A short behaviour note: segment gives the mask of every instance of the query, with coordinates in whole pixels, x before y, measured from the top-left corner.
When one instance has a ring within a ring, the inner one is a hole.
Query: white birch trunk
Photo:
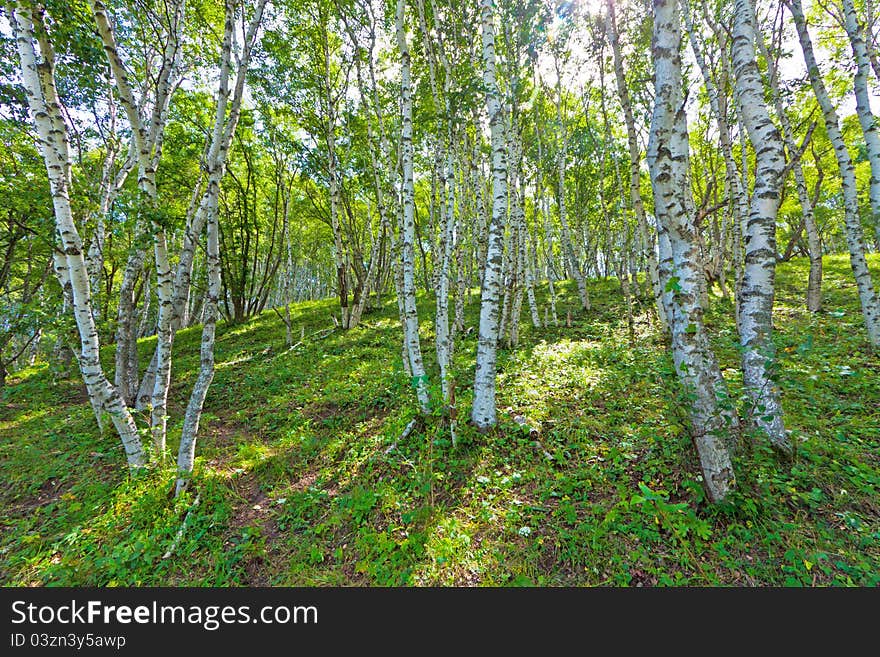
[[[801,155],[794,139],[794,134],[782,96],[779,84],[779,76],[775,60],[771,57],[760,29],[756,31],[756,41],[768,69],[771,95],[780,124],[783,138],[788,154],[795,180],[798,197],[802,212],[802,220],[807,239],[810,264],[806,298],[807,310],[812,313],[818,312],[821,308],[822,256],[819,234],[815,219],[813,205],[807,185],[801,162]]]
[[[732,39],[732,58],[740,117],[745,126],[756,157],[755,183],[751,198],[747,229],[739,324],[744,384],[752,402],[752,421],[766,434],[774,448],[787,455],[791,454],[792,446],[784,426],[778,386],[773,379],[776,365],[774,346],[772,340],[772,312],[774,296],[776,256],[776,217],[781,199],[782,173],[786,167],[782,139],[771,119],[764,101],[764,91],[755,56],[755,27],[750,0],[736,0]]]
[[[868,87],[868,80],[870,73],[870,61],[865,39],[858,21],[853,0],[842,0],[844,19],[844,27],[848,36],[856,65],[853,81],[856,104],[856,111],[863,134],[867,156],[870,165],[869,194],[872,216],[871,224],[880,237],[880,132],[870,106],[870,95]]]
[[[133,469],[146,466],[146,456],[134,421],[118,391],[108,381],[101,366],[99,356],[100,344],[92,313],[88,270],[86,266],[81,240],[73,216],[70,203],[70,160],[68,135],[54,83],[54,58],[45,29],[41,29],[41,54],[44,61],[38,65],[34,39],[34,17],[29,6],[18,0],[9,14],[20,59],[20,67],[30,113],[36,129],[50,184],[57,233],[63,249],[66,273],[70,280],[73,309],[81,344],[79,366],[93,407],[104,409],[108,412],[122,441],[129,467]],[[39,68],[45,71],[42,82]]]
[[[544,193],[545,186],[543,174],[539,166],[536,175],[536,202],[536,214],[539,210],[543,216],[544,239],[543,243],[546,272],[548,283],[548,293],[550,305],[550,316],[555,327],[559,325],[556,303],[556,295],[554,282],[555,276],[555,269],[553,263],[553,235],[549,202]],[[543,162],[543,142],[539,125],[537,131],[538,163]]]
[[[654,242],[647,221],[640,189],[641,183],[641,175],[640,170],[641,158],[635,121],[625,76],[613,0],[606,0],[606,30],[612,50],[618,96],[624,116],[630,160],[630,173],[629,190],[633,211],[636,217],[642,251],[642,256],[647,265],[647,272],[654,298],[659,320],[664,333],[668,333],[668,322],[662,302],[662,288],[660,284],[657,259],[653,246]]]
[[[148,125],[141,115],[128,79],[127,73],[118,51],[106,8],[101,0],[90,0],[92,10],[122,105],[130,124],[137,150],[138,174],[138,186],[142,194],[140,203],[146,203],[153,210],[158,209],[158,194],[156,184],[156,171],[160,157],[168,106],[175,86],[176,70],[179,64],[180,38],[184,17],[184,0],[177,0],[166,16],[169,21],[161,66],[156,80],[155,95]],[[154,456],[164,461],[166,446],[167,422],[167,398],[170,381],[172,348],[175,334],[171,322],[173,311],[172,299],[174,284],[165,232],[162,226],[154,221],[153,234],[158,309],[156,361],[156,375],[151,398],[151,421]]]
[[[496,408],[495,395],[497,346],[499,335],[499,303],[501,295],[504,227],[507,211],[507,156],[504,138],[504,115],[496,78],[494,11],[494,0],[481,0],[483,76],[490,127],[492,159],[492,214],[488,232],[486,262],[481,291],[480,319],[476,363],[473,405],[471,419],[478,430],[485,431],[496,424]]]
[[[333,234],[332,250],[336,272],[337,290],[340,301],[341,326],[344,330],[350,327],[350,309],[348,305],[348,294],[346,257],[339,216],[341,202],[338,178],[338,165],[336,155],[336,104],[331,78],[331,60],[329,38],[325,37],[322,41],[324,60],[324,101],[326,105],[326,143],[327,147],[331,229]],[[326,24],[322,27],[326,30]]]
[[[666,275],[664,301],[670,321],[674,362],[685,393],[689,397],[693,439],[699,455],[707,492],[712,501],[722,501],[734,487],[734,473],[726,443],[730,428],[719,403],[718,396],[726,392],[708,341],[699,300],[700,289],[699,252],[692,219],[688,214],[685,196],[690,195],[688,172],[689,149],[681,83],[680,29],[677,0],[654,0],[654,32],[652,46],[655,68],[655,104],[647,153],[657,216],[662,229],[660,234],[661,274]]]
[[[865,241],[860,220],[854,164],[842,135],[838,115],[828,94],[817,63],[800,0],[788,0],[787,4],[792,14],[813,90],[823,114],[827,134],[833,146],[841,177],[841,184],[844,200],[845,233],[850,254],[850,260],[857,287],[869,341],[873,347],[880,348],[880,302],[874,288],[865,256]]]
[[[200,370],[186,409],[177,459],[178,478],[176,485],[176,496],[186,489],[193,469],[199,424],[207,393],[214,375],[214,345],[219,299],[221,291],[221,269],[219,251],[219,227],[218,208],[221,182],[225,173],[228,153],[239,119],[246,74],[263,15],[267,0],[258,0],[246,30],[240,53],[235,56],[238,66],[230,104],[229,78],[233,56],[232,45],[234,24],[235,0],[226,0],[224,38],[221,51],[220,74],[212,139],[206,160],[208,175],[205,192],[199,210],[206,219],[206,265],[208,285],[202,310],[203,326],[200,350]]]
[[[559,134],[559,146],[557,158],[558,185],[557,189],[558,199],[558,209],[561,232],[563,252],[567,263],[570,275],[575,279],[581,304],[583,310],[590,310],[591,304],[584,276],[579,264],[567,218],[566,211],[565,181],[567,150],[567,135],[563,117],[562,98],[561,70],[557,59],[556,65],[557,73],[557,115]]]
[[[402,201],[401,252],[401,266],[403,282],[403,301],[405,317],[405,340],[413,385],[418,399],[420,410],[424,415],[430,412],[428,381],[423,364],[419,336],[418,314],[416,305],[414,244],[415,242],[413,150],[412,94],[410,67],[410,55],[404,23],[405,19],[405,7],[404,0],[397,0],[395,25],[397,42],[401,57],[401,106],[402,116],[401,139],[401,155],[403,179]]]

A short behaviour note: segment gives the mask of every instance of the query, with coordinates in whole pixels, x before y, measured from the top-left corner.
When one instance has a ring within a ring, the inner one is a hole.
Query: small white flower
[[[521,536],[527,537],[528,536],[532,533],[532,529],[528,526],[524,526],[520,528],[519,527],[518,534]]]

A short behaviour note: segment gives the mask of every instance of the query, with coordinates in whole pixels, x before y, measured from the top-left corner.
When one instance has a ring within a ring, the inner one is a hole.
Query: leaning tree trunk
[[[880,302],[874,288],[865,256],[865,242],[859,215],[858,196],[854,164],[841,132],[838,115],[828,94],[815,57],[802,6],[801,0],[786,0],[793,17],[813,90],[823,114],[827,134],[833,146],[841,177],[841,184],[844,200],[845,229],[851,264],[856,282],[869,341],[873,347],[880,348]]]
[[[683,16],[690,39],[691,47],[701,72],[718,129],[720,146],[725,166],[725,192],[728,196],[732,223],[733,224],[731,246],[732,256],[735,272],[734,295],[735,309],[738,323],[741,284],[742,280],[742,257],[741,234],[748,212],[748,200],[747,187],[740,176],[733,153],[727,99],[726,95],[721,94],[704,56],[704,46],[691,18],[688,2],[682,2]],[[720,85],[723,89],[729,78],[729,67],[727,53],[729,37],[726,31],[712,22],[711,27],[716,36],[721,52],[721,78]],[[747,156],[743,148],[743,158]]]
[[[755,56],[755,26],[751,0],[737,0],[733,26],[732,51],[734,73],[740,116],[755,152],[756,170],[745,241],[745,254],[739,325],[744,384],[752,403],[752,421],[766,434],[774,448],[787,455],[791,454],[793,448],[784,426],[778,385],[774,382],[775,351],[772,339],[772,313],[774,296],[776,257],[776,218],[781,198],[782,173],[786,167],[782,139],[770,116],[764,101],[764,91]]]
[[[201,176],[192,194],[185,224],[183,242],[175,274],[172,300],[171,330],[175,332],[181,328],[189,325],[189,308],[192,271],[199,238],[205,226],[205,217],[201,203],[203,181]],[[155,380],[159,351],[158,344],[149,364],[141,379],[134,402],[136,408],[141,411],[150,404]]]
[[[158,197],[156,175],[171,96],[176,86],[175,77],[180,62],[181,32],[183,26],[185,1],[178,0],[168,9],[167,16],[169,22],[160,65],[155,80],[155,99],[148,121],[142,117],[116,44],[106,7],[101,0],[90,0],[92,11],[122,105],[128,119],[136,146],[140,203],[146,205],[151,214],[158,210]],[[172,299],[174,284],[165,231],[161,224],[152,219],[152,224],[158,306],[157,323],[156,376],[151,398],[151,425],[155,457],[161,460],[165,454],[167,427],[167,399],[170,382],[172,348],[175,334],[171,324],[173,309]]]
[[[488,233],[485,271],[483,276],[473,404],[471,419],[478,430],[485,431],[496,424],[496,408],[495,395],[497,346],[499,334],[499,305],[502,283],[503,240],[507,207],[507,168],[506,145],[504,141],[504,114],[496,78],[494,11],[494,0],[481,0],[483,76],[490,127],[492,160],[491,159],[493,200],[491,220]]]
[[[662,228],[660,238],[662,274],[666,275],[664,301],[670,322],[673,357],[677,373],[689,401],[693,440],[699,456],[709,499],[720,502],[731,492],[735,481],[730,455],[726,444],[732,427],[721,406],[720,398],[727,394],[708,340],[700,300],[699,246],[685,196],[691,194],[688,173],[689,148],[681,82],[680,28],[677,0],[654,0],[654,30],[652,48],[655,67],[655,102],[647,154],[657,216]]]
[[[80,338],[81,347],[79,365],[92,405],[108,412],[121,439],[130,469],[146,466],[146,457],[135,423],[122,397],[106,378],[100,363],[99,353],[100,345],[92,311],[88,269],[85,261],[82,244],[73,216],[70,201],[71,167],[68,135],[54,81],[54,57],[45,27],[40,25],[40,44],[43,63],[38,66],[34,38],[34,16],[29,6],[18,0],[12,8],[9,15],[19,54],[22,78],[32,119],[35,125],[51,188],[57,233],[62,245],[67,272],[70,280],[74,314]],[[39,67],[46,73],[41,79]]]
[[[258,0],[252,17],[247,26],[240,53],[236,53],[237,71],[231,99],[228,85],[233,57],[232,47],[234,30],[235,0],[226,0],[224,36],[221,52],[220,74],[212,140],[206,159],[208,174],[205,192],[198,211],[206,220],[206,265],[208,284],[203,309],[203,326],[200,353],[200,370],[186,409],[177,460],[178,474],[176,485],[176,496],[186,489],[193,469],[197,435],[204,402],[214,374],[214,343],[219,299],[221,292],[221,267],[219,249],[219,230],[218,208],[221,182],[225,172],[229,149],[239,120],[246,75],[267,0]]]
[[[396,17],[396,37],[401,56],[401,100],[402,116],[401,139],[401,160],[403,177],[401,243],[401,266],[403,281],[403,300],[405,316],[405,340],[412,379],[421,412],[426,415],[430,410],[428,387],[428,378],[425,372],[420,346],[418,314],[416,304],[414,243],[415,245],[413,151],[412,92],[410,72],[410,54],[404,25],[405,15],[405,7],[404,0],[397,0]]]
[[[856,65],[853,83],[856,101],[856,111],[865,141],[865,149],[870,166],[869,192],[872,214],[872,224],[879,241],[880,239],[880,132],[870,106],[870,95],[868,87],[868,78],[870,74],[870,62],[865,39],[858,21],[853,0],[842,0],[844,15],[844,27],[848,36]]]
[[[187,488],[194,465],[196,442],[203,406],[214,375],[214,346],[218,307],[218,301],[221,289],[221,271],[219,255],[219,222],[216,202],[219,197],[219,181],[215,178],[209,181],[207,192],[209,199],[206,246],[206,263],[208,282],[204,305],[204,314],[200,352],[200,369],[189,400],[185,414],[177,460],[178,475],[175,494],[179,495]]]

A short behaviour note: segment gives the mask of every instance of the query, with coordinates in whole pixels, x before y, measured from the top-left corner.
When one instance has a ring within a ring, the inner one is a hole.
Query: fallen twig
[[[331,327],[327,329],[323,329],[314,332],[302,338],[300,341],[288,348],[288,351],[294,350],[306,342],[310,338],[317,335],[318,337],[314,339],[322,339],[330,335],[334,331],[336,330],[336,327]]]
[[[200,494],[198,494],[195,500],[187,512],[183,521],[175,536],[174,540],[170,548],[162,555],[162,560],[170,558],[178,546],[182,539],[189,520],[192,513],[200,504]]]
[[[385,454],[388,454],[393,451],[401,440],[405,440],[412,432],[415,428],[418,421],[418,416],[408,423],[404,430],[398,439],[393,442],[385,451]]]

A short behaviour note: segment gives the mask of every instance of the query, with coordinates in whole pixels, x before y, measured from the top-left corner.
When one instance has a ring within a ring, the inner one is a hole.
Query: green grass
[[[618,285],[614,280],[590,282],[594,310],[579,314],[575,288],[562,286],[561,319],[571,308],[573,325],[533,330],[525,308],[520,346],[499,355],[498,429],[484,436],[460,422],[456,447],[439,416],[388,451],[415,413],[415,397],[402,371],[395,301],[366,315],[360,328],[309,339],[292,352],[285,348],[283,326],[271,311],[241,326],[219,326],[216,349],[217,370],[201,426],[194,492],[175,502],[168,494],[175,473],[167,468],[130,478],[113,431],[100,436],[79,379],[55,380],[45,365],[18,373],[3,392],[0,410],[0,474],[3,511],[0,529],[0,584],[16,585],[880,585],[880,361],[868,348],[846,256],[825,259],[824,312],[811,318],[802,305],[808,263],[797,260],[780,266],[775,322],[784,410],[798,453],[790,465],[778,462],[761,439],[746,442],[737,455],[738,490],[725,505],[707,505],[669,357],[645,307],[637,308],[636,345],[629,345]],[[172,451],[198,364],[199,328],[182,331],[175,345],[169,431]],[[707,319],[724,373],[736,395],[741,394],[731,303],[714,295]],[[469,413],[475,338],[460,338],[454,362],[461,419]],[[335,303],[329,300],[296,305],[292,312],[296,335],[330,327]],[[431,301],[421,300],[423,352],[434,375]],[[170,558],[162,559],[198,493],[200,504],[191,511],[183,538]],[[518,414],[541,429],[534,437],[512,420]],[[155,341],[143,340],[139,347],[144,367]],[[468,327],[478,321],[475,296],[468,308]],[[112,346],[102,353],[108,373],[112,367]]]

